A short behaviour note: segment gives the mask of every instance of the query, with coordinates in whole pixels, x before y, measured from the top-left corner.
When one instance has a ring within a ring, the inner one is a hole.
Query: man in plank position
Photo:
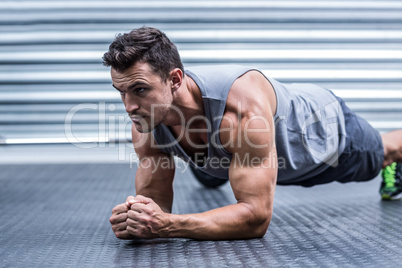
[[[342,182],[371,180],[383,169],[383,180],[380,191],[383,199],[394,199],[401,196],[402,189],[401,178],[402,148],[402,129],[381,135],[364,120],[353,113],[343,102],[330,91],[311,84],[283,84],[265,76],[256,69],[233,65],[195,67],[185,71],[176,47],[162,32],[154,28],[144,27],[116,37],[103,57],[104,65],[110,66],[113,85],[120,93],[127,112],[132,120],[132,142],[140,160],[135,179],[136,196],[129,196],[126,201],[113,209],[110,220],[115,236],[123,239],[170,237],[180,237],[211,240],[226,239],[244,239],[264,236],[271,220],[275,188],[276,184],[309,186],[336,181]],[[219,179],[230,181],[237,203],[202,213],[182,215],[171,214],[175,168],[173,155],[178,156],[198,169]]]

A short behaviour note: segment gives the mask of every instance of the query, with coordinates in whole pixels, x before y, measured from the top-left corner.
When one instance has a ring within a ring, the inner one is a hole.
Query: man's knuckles
[[[126,230],[127,226],[127,223],[125,222],[119,222],[121,223],[114,224],[112,225],[112,229],[114,232],[117,231],[122,231]]]
[[[153,215],[155,214],[155,210],[152,205],[148,204],[138,203],[136,203],[131,206],[129,211],[127,212],[133,211],[131,212],[144,213],[149,215]]]
[[[153,200],[144,196],[140,195],[137,195],[134,199],[141,202],[145,204],[151,203]]]
[[[120,223],[125,222],[127,218],[127,214],[121,214],[117,215],[113,215],[109,218],[109,222],[112,224],[116,224]]]
[[[134,219],[138,218],[141,213],[140,211],[134,210],[129,210],[127,213],[127,217],[133,219]]]
[[[136,221],[134,219],[128,218],[127,217],[126,222],[127,226],[134,227],[136,225]]]
[[[121,204],[117,206],[112,209],[112,214],[117,214],[125,212],[129,211],[128,210],[127,206],[125,204]]]
[[[152,238],[156,237],[144,227],[138,227],[134,228],[130,227],[127,227],[127,229],[128,233],[138,238],[145,239]]]
[[[118,212],[118,207],[114,207],[112,210],[112,214],[117,214]]]
[[[129,201],[134,199],[134,196],[129,196],[126,198],[126,202],[130,202]]]
[[[153,219],[151,217],[144,215],[138,215],[134,218],[128,217],[126,221],[127,225],[132,227],[141,228],[145,227],[146,228],[152,228],[150,227],[154,225]]]
[[[127,239],[131,238],[131,236],[129,232],[125,230],[123,231],[118,231],[114,232],[116,237],[119,239]]]

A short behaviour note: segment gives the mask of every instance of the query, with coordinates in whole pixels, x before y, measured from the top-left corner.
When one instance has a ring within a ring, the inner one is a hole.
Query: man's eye
[[[137,93],[141,93],[145,91],[145,88],[139,88],[135,90]]]

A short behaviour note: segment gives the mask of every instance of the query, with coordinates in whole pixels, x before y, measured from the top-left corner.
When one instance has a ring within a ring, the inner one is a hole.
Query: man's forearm
[[[139,168],[137,172],[135,181],[136,195],[141,195],[152,199],[156,203],[157,203],[164,212],[171,213],[173,200],[173,186],[172,184],[174,173],[169,176],[164,177],[156,175],[154,175],[158,178],[153,178],[152,175],[148,174],[149,170],[144,170]],[[166,169],[165,173],[169,173],[171,171]]]
[[[170,213],[172,209],[173,197],[173,185],[172,185],[174,177],[175,169],[158,169],[157,172],[153,172],[154,167],[146,168],[144,162],[137,170],[135,180],[136,195],[141,195],[150,198],[156,202],[161,208],[165,212]],[[155,159],[154,162],[159,164],[160,159]]]
[[[204,240],[220,240],[243,239],[262,237],[266,232],[270,221],[271,215],[257,215],[244,204],[242,203],[226,206],[202,213],[196,214],[190,214],[182,215],[170,214],[170,222],[166,228],[161,233],[161,237],[171,237],[190,238]]]

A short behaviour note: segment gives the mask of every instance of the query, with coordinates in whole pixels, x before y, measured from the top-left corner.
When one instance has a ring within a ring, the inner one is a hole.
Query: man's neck
[[[165,125],[174,127],[175,126],[182,126],[187,124],[191,119],[195,117],[204,118],[205,114],[203,100],[200,90],[195,82],[189,77],[185,75],[184,80],[181,87],[173,93],[173,101],[171,110],[163,122]],[[192,125],[197,123],[197,121],[206,121],[204,120],[193,120]]]

